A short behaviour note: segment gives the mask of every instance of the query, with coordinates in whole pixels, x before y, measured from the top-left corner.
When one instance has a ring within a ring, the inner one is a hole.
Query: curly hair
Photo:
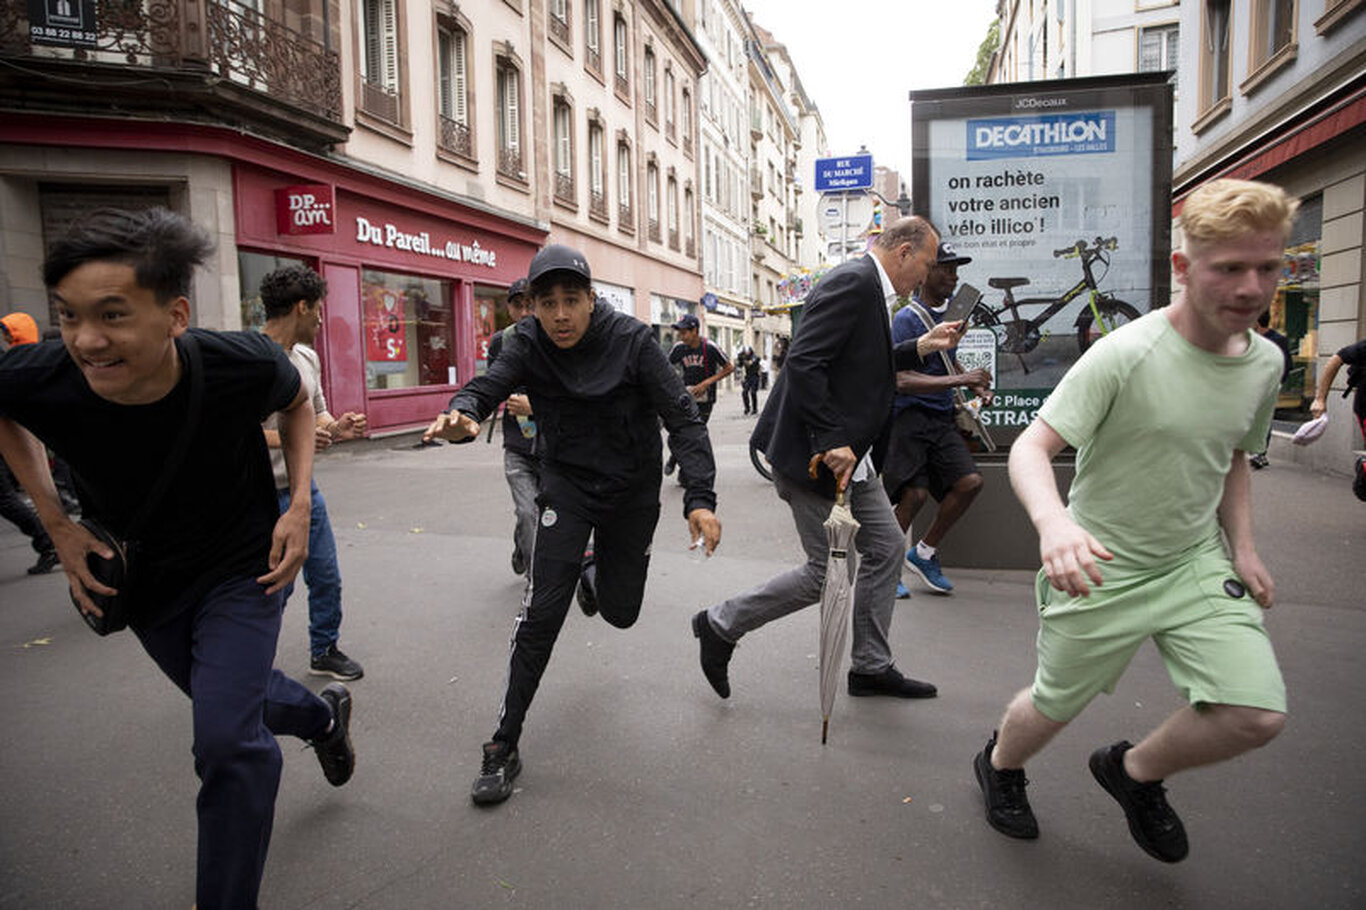
[[[52,289],[77,267],[93,261],[117,262],[132,267],[138,285],[152,291],[158,303],[165,304],[176,298],[189,295],[193,268],[205,262],[215,247],[208,232],[183,215],[159,207],[135,211],[107,208],[97,209],[77,220],[52,247],[43,263],[42,272],[45,287]]]
[[[291,265],[274,270],[262,278],[259,290],[267,320],[285,316],[301,299],[311,307],[327,294],[327,282],[309,267],[301,265]]]

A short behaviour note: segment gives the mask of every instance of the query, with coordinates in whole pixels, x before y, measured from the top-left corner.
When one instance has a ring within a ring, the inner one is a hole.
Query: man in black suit
[[[889,328],[890,305],[922,283],[935,257],[940,236],[929,222],[916,216],[901,218],[880,235],[867,256],[839,265],[824,276],[806,301],[800,327],[751,439],[773,464],[776,492],[791,508],[807,562],[694,616],[693,632],[699,638],[702,671],[720,697],[729,697],[728,663],[738,638],[773,620],[820,601],[829,545],[823,526],[838,488],[847,490],[846,499],[861,526],[854,543],[861,557],[855,583],[849,693],[856,696],[887,695],[908,698],[934,697],[935,686],[905,677],[893,665],[888,636],[904,538],[876,475],[887,446],[897,366]],[[921,353],[950,342],[951,326],[937,338],[927,337]],[[817,480],[808,479],[808,465],[818,465]]]

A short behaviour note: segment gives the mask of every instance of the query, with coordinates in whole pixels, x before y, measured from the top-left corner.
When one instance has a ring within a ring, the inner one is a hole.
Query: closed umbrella
[[[824,524],[828,536],[829,552],[823,584],[820,609],[820,648],[819,652],[820,696],[822,715],[822,744],[826,744],[829,719],[839,682],[839,674],[850,622],[851,592],[848,565],[848,553],[860,525],[845,502],[844,491],[839,490],[836,502]]]

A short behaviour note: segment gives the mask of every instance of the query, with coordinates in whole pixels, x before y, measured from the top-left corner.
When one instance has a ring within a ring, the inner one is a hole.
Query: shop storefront
[[[508,323],[505,288],[525,272],[540,239],[523,226],[448,204],[449,216],[364,193],[359,189],[238,163],[234,171],[238,268],[240,276],[242,326],[253,327],[264,321],[257,290],[261,276],[277,266],[298,261],[318,270],[328,282],[323,331],[318,342],[324,368],[324,385],[334,410],[361,410],[367,413],[372,432],[382,433],[423,424],[445,405],[454,390],[487,367],[487,342]]]

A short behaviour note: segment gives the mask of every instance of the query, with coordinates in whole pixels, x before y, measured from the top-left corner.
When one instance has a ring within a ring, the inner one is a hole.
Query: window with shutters
[[[444,18],[438,20],[437,32],[438,124],[438,141],[440,149],[468,159],[474,159],[474,149],[471,130],[468,54],[469,43],[467,30]]]
[[[1140,29],[1138,55],[1138,72],[1172,71],[1173,86],[1175,84],[1178,59],[1179,31],[1177,26],[1173,25]]]
[[[572,57],[573,53],[570,20],[570,5],[569,0],[549,0],[547,14],[547,32],[551,39],[564,51]]]
[[[609,217],[605,188],[606,182],[605,131],[603,125],[590,119],[588,131],[589,171],[589,216],[606,223]]]
[[[555,98],[553,107],[554,173],[554,194],[558,202],[576,205],[576,192],[574,176],[573,121],[573,111],[568,98],[562,95]]]
[[[663,101],[666,138],[671,142],[676,142],[675,103],[675,82],[671,66],[666,64],[664,71],[663,90]]]
[[[399,9],[397,0],[361,0],[361,107],[366,113],[393,124],[402,125],[400,98],[401,79],[399,66],[400,45]]]
[[[666,200],[666,207],[668,238],[668,244],[670,248],[676,251],[680,249],[678,197],[678,185],[677,180],[670,167],[670,174],[667,181]]]
[[[647,199],[647,227],[649,239],[657,243],[661,242],[659,168],[655,162],[651,161],[647,167],[646,183]]]
[[[643,90],[646,121],[652,125],[657,125],[656,72],[656,59],[653,49],[647,46],[644,52]]]
[[[521,72],[508,57],[499,56],[496,62],[498,174],[522,182],[526,181],[521,138]]]
[[[1252,0],[1248,76],[1239,88],[1245,93],[1250,93],[1265,80],[1295,59],[1298,49],[1296,20],[1298,3],[1294,0]]]
[[[683,222],[684,248],[685,254],[690,258],[696,258],[696,245],[694,232],[695,214],[695,202],[693,190],[690,181],[685,184],[682,217]]]
[[[618,13],[614,18],[614,86],[616,93],[625,100],[629,101],[630,90],[629,69],[629,30],[625,19]]]
[[[584,22],[585,67],[601,79],[602,75],[602,54],[600,0],[583,0]]]
[[[692,123],[693,119],[693,112],[692,95],[688,87],[683,87],[681,94],[680,121],[679,126],[683,151],[688,157],[692,157],[693,149],[692,137],[693,133]]]
[[[1221,115],[1230,108],[1231,61],[1230,56],[1230,28],[1231,0],[1206,0],[1201,12],[1201,31],[1199,44],[1200,62],[1200,87],[1198,107],[1203,113],[1191,127],[1196,132],[1211,120]]]
[[[632,189],[631,152],[629,144],[623,139],[619,139],[617,145],[618,220],[618,226],[621,231],[634,234],[634,225],[632,207]]]

